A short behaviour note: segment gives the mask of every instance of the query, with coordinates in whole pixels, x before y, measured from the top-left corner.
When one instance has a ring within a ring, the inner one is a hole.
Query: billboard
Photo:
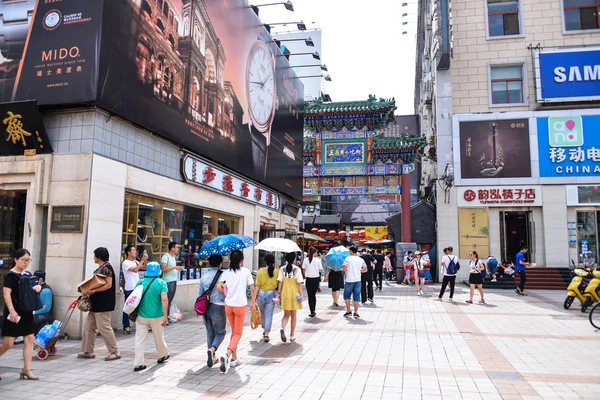
[[[300,198],[302,193],[303,91],[303,85],[256,15],[245,0],[212,1],[204,0],[105,0],[98,94],[98,102],[103,107],[191,150],[293,197]]]
[[[0,12],[3,16],[3,22],[0,26],[0,102],[8,102],[26,100],[36,100],[41,105],[79,103],[93,102],[96,98],[97,76],[97,55],[100,49],[101,26],[103,6],[103,0],[70,0],[40,1],[29,0],[13,2],[1,2]]]
[[[495,120],[460,122],[459,126],[460,136],[460,151],[461,179],[478,178],[512,178],[531,177],[529,130],[529,124],[527,119],[513,119],[509,120]]]
[[[577,115],[561,115],[537,119],[540,177],[600,177],[600,134],[600,115],[581,116]]]
[[[484,257],[489,255],[489,233],[488,208],[459,208],[458,212],[459,248],[459,258],[466,259],[470,258],[469,254],[473,250],[477,251],[480,257]]]
[[[570,48],[544,50],[538,51],[534,56],[536,79],[537,98],[539,102],[591,101],[600,99],[600,52],[600,48],[586,47]]]

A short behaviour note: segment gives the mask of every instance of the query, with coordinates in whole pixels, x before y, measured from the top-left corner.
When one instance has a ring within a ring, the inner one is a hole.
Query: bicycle
[[[596,328],[600,330],[600,303],[597,303],[591,310],[589,313],[589,320],[592,325]]]

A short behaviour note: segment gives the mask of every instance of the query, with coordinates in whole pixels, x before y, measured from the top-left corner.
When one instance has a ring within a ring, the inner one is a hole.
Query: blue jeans
[[[359,281],[357,282],[346,282],[344,286],[344,300],[348,300],[352,297],[355,302],[359,302],[360,301],[361,293],[361,282]]]
[[[208,348],[214,348],[216,351],[225,338],[226,332],[226,319],[225,306],[221,305],[210,304],[207,312],[204,316],[204,321],[207,332],[207,340]]]
[[[271,331],[273,313],[275,304],[274,305],[273,300],[276,296],[277,292],[278,291],[275,290],[268,292],[259,291],[257,297],[257,304],[259,308],[261,315],[261,320],[263,329],[266,333]]]
[[[124,312],[123,313],[122,320],[123,328],[129,328],[130,326],[130,321],[128,316],[129,315]],[[126,291],[125,289],[124,294],[124,300],[126,301],[133,291]]]

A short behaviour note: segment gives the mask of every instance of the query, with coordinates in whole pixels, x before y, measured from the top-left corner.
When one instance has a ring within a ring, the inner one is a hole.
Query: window
[[[600,29],[600,0],[563,0],[565,27],[566,31],[571,31],[595,29]]]
[[[490,37],[509,36],[521,34],[520,26],[519,5],[519,0],[487,0],[488,32]]]
[[[516,104],[525,102],[523,79],[523,65],[505,65],[501,66],[490,66],[491,84],[492,104]]]

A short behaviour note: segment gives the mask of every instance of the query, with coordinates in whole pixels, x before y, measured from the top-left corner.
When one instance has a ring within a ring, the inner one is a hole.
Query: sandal
[[[166,362],[170,357],[170,355],[166,355],[168,356],[165,356],[157,360],[158,365],[159,364],[162,364]]]
[[[79,353],[77,356],[77,358],[91,359],[95,358],[95,355],[92,353],[82,352],[84,353]]]
[[[266,343],[270,342],[270,337],[267,335],[264,336],[264,340]]]
[[[25,380],[23,379],[32,380],[39,380],[39,378],[35,375],[33,374],[31,370],[27,370],[27,371],[23,369],[20,373],[20,380]]]
[[[146,369],[148,367],[145,365],[142,365],[134,367],[134,372],[136,372],[141,371]]]
[[[118,353],[111,353],[109,356],[105,357],[104,361],[111,361],[121,359],[121,355]]]

